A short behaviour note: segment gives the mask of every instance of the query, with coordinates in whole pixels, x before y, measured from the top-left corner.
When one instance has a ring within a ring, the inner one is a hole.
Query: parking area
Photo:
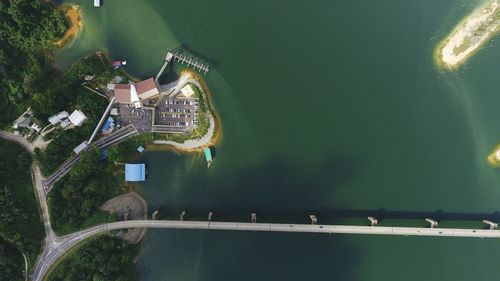
[[[149,108],[142,108],[136,109],[134,106],[126,104],[120,104],[119,107],[118,124],[124,126],[129,124],[133,124],[136,129],[141,133],[146,132],[150,132],[152,128],[153,109]]]
[[[122,103],[118,105],[118,109],[117,124],[123,126],[131,124],[141,133],[155,131],[153,132],[177,133],[181,132],[188,133],[192,131],[198,127],[198,100],[194,98],[193,99],[179,98],[173,98],[163,97],[157,104],[155,108],[150,107],[136,108],[132,105]]]
[[[156,108],[155,117],[155,125],[170,126],[180,128],[184,128],[187,130],[191,130],[197,126],[198,120],[198,116],[197,112],[198,106],[198,101],[195,99],[183,99],[169,98],[165,98],[161,100]]]

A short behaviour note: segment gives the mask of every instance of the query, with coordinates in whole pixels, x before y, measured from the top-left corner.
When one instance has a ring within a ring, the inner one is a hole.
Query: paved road
[[[55,251],[52,251],[35,270],[33,276],[33,280],[37,281],[42,279],[52,264],[66,252],[81,242],[90,237],[106,232],[114,230],[134,228],[188,229],[197,230],[215,230],[238,231],[281,232],[308,233],[341,234],[360,234],[383,235],[416,236],[459,237],[494,238],[500,238],[500,230],[480,229],[425,228],[401,227],[365,226],[329,225],[294,224],[260,223],[189,221],[149,220],[130,220],[98,225],[72,234],[61,238],[61,242]]]
[[[34,147],[23,137],[19,135],[15,135],[4,131],[0,131],[0,138],[16,142],[21,145],[32,155],[34,155]]]
[[[31,169],[33,185],[35,189],[35,194],[37,198],[39,205],[46,235],[45,241],[44,250],[41,256],[39,256],[37,261],[42,260],[62,242],[54,233],[51,227],[49,212],[46,198],[46,194],[43,187],[42,183],[43,177],[41,173],[40,169],[37,163],[34,160],[32,163]],[[0,130],[0,137],[12,141],[14,141],[21,145],[32,155],[34,154],[34,150],[30,143],[26,141],[23,137],[14,135]]]
[[[43,178],[37,164],[33,161],[32,168],[33,180],[41,210],[46,233],[46,239],[43,252],[39,257],[35,266],[32,280],[41,281],[48,270],[62,255],[82,241],[98,234],[114,230],[134,228],[151,228],[209,230],[244,231],[279,232],[312,233],[339,234],[360,234],[383,235],[418,236],[457,237],[500,238],[500,229],[470,229],[436,228],[395,227],[373,226],[324,225],[289,224],[263,223],[221,222],[197,221],[140,220],[123,221],[99,225],[61,237],[57,237],[52,230],[44,189],[42,183]],[[23,138],[4,132],[0,131],[0,137],[17,142],[33,154],[33,148]],[[113,143],[121,137],[104,140],[102,145]]]
[[[128,125],[117,130],[111,134],[105,137],[98,140],[93,144],[99,148],[99,149],[103,149],[117,144],[138,133],[133,125]],[[79,160],[81,160],[81,155],[74,155],[69,158],[51,175],[47,179],[42,182],[44,189],[46,193],[50,192],[53,186],[68,173]]]

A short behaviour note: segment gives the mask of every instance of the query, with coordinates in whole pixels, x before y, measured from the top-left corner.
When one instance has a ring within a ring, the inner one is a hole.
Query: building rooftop
[[[145,164],[125,164],[125,181],[137,182],[138,181],[145,181]]]
[[[83,141],[83,142],[73,149],[73,151],[77,154],[78,154],[87,148],[88,144],[87,141]]]
[[[136,84],[136,88],[137,94],[138,95],[140,99],[147,99],[154,96],[159,94],[159,90],[155,81],[153,77],[148,79],[140,82]]]
[[[83,123],[87,118],[82,112],[78,110],[74,110],[73,112],[68,118],[73,125],[78,126],[82,125]]]
[[[188,84],[181,88],[181,96],[188,98],[191,98],[195,93],[191,85]]]
[[[62,111],[52,116],[48,119],[51,124],[54,125],[58,124],[60,122],[64,119],[69,117],[69,115],[66,111]]]
[[[131,85],[127,84],[115,84],[114,87],[114,95],[116,102],[121,103],[131,103]]]

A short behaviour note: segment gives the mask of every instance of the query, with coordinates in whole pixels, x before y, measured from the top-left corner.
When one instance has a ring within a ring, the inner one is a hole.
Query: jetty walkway
[[[166,55],[164,63],[157,75],[156,75],[155,79],[157,82],[164,72],[169,63],[173,61],[175,62],[176,61],[186,65],[188,67],[190,67],[204,74],[208,73],[210,69],[209,65],[201,62],[193,58],[174,50],[169,50]]]

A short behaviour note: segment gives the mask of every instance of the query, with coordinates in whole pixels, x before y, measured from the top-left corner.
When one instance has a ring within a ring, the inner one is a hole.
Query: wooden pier
[[[172,54],[174,60],[187,65],[187,67],[191,67],[196,70],[205,74],[208,73],[209,69],[209,65],[198,61],[193,58],[180,53],[179,52],[171,51],[170,54]]]
[[[156,77],[157,82],[162,75],[166,68],[173,59],[174,63],[176,61],[186,65],[188,67],[190,67],[204,74],[208,73],[210,69],[209,65],[201,62],[193,58],[174,50],[169,50],[166,55],[165,57],[165,61],[162,67],[158,73]]]

